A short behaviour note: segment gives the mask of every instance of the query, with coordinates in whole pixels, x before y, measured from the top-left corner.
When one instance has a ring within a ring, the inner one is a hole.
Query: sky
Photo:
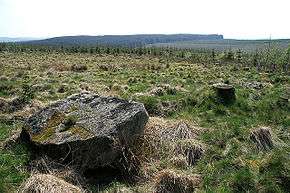
[[[0,0],[0,37],[50,37],[70,35],[113,35],[136,34],[172,34],[179,33],[202,34],[222,34],[225,38],[246,39],[267,39],[271,36],[273,38],[290,38],[290,0]]]

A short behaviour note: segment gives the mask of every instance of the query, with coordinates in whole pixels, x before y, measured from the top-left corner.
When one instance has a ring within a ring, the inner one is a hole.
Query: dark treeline
[[[12,52],[14,53],[23,52],[27,53],[32,52],[59,53],[82,53],[104,55],[115,55],[146,56],[159,57],[163,62],[176,61],[186,61],[192,63],[200,63],[206,65],[218,65],[216,66],[231,65],[237,68],[255,68],[259,71],[273,72],[278,73],[289,73],[290,59],[290,47],[287,49],[269,48],[265,50],[257,50],[254,52],[245,52],[241,50],[234,51],[230,50],[224,51],[220,51],[205,49],[185,49],[171,48],[149,47],[137,47],[133,48],[113,46],[58,46],[36,45],[30,45],[14,43],[0,43],[0,52]]]

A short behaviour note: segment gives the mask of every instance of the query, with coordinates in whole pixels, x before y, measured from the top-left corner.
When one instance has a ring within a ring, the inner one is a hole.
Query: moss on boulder
[[[143,129],[148,119],[148,115],[143,104],[112,97],[104,97],[86,92],[70,96],[66,99],[53,103],[31,116],[22,131],[30,136],[31,144],[36,147],[37,151],[45,154],[55,159],[74,164],[81,168],[92,168],[110,164],[115,161],[120,154],[123,147],[128,146],[134,141],[136,137],[143,135]]]

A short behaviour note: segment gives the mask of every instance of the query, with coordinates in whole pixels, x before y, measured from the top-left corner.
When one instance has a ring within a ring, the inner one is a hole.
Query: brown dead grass
[[[198,127],[195,123],[187,121],[167,120],[162,118],[156,117],[150,117],[149,121],[145,127],[144,136],[134,145],[135,151],[133,151],[138,159],[142,166],[143,177],[147,179],[152,179],[158,172],[164,168],[162,165],[166,164],[168,167],[168,164],[174,168],[184,169],[193,165],[193,160],[197,162],[196,151],[191,151],[196,146],[185,149],[182,153],[176,151],[176,147],[177,147],[180,141],[191,141],[198,142],[198,138],[199,134],[203,131],[203,128]],[[189,151],[185,150],[189,149]]]
[[[18,193],[81,193],[85,192],[80,188],[71,184],[70,184],[63,180],[52,175],[48,174],[33,174],[32,176],[25,181],[19,189]]]
[[[164,170],[160,172],[156,175],[155,182],[155,193],[192,193],[194,192],[196,187],[200,184],[200,176],[196,175],[188,175],[179,173],[175,171],[169,170]]]
[[[156,117],[150,117],[150,118],[145,128],[145,135],[154,135],[159,138],[163,140],[166,140],[175,141],[178,139],[193,139],[197,137],[198,135],[202,130],[202,128],[198,127],[195,123],[186,121],[178,120],[167,120],[162,118]]]
[[[274,146],[273,138],[272,136],[272,132],[271,128],[267,127],[259,127],[261,128],[256,128],[251,132],[250,139],[255,143],[258,150],[269,150],[273,148]]]
[[[30,169],[31,173],[36,174],[41,173],[45,174],[49,174],[64,180],[74,185],[79,187],[83,187],[85,185],[85,181],[83,177],[78,173],[78,171],[71,167],[58,163],[51,159],[46,156],[42,156],[34,160],[30,163]]]
[[[154,117],[150,117],[150,118],[145,128],[143,141],[140,143],[142,144],[141,151],[144,155],[144,159],[158,159],[164,155],[168,155],[168,153],[171,153],[174,148],[179,140],[196,139],[201,131],[202,133],[202,128],[196,126],[196,124],[185,121],[167,120],[162,118]]]

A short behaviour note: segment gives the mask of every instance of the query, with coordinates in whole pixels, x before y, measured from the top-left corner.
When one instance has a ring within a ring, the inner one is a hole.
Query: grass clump
[[[266,192],[285,192],[289,191],[290,187],[290,164],[289,151],[289,147],[284,148],[286,149],[278,149],[272,152],[270,157],[259,169],[259,171],[262,177],[259,181],[259,182]]]
[[[197,162],[203,155],[205,151],[204,147],[203,147],[194,140],[182,140],[178,141],[176,146],[175,149],[176,153],[182,155],[186,158],[187,164],[189,166],[194,166]]]
[[[32,193],[30,192],[45,193],[49,192],[58,193],[69,192],[78,193],[82,193],[83,191],[82,189],[78,187],[68,183],[63,180],[52,175],[46,174],[34,174],[29,178],[28,178],[26,182],[22,184],[20,188],[19,193]]]
[[[75,64],[71,66],[71,70],[75,72],[84,72],[88,70],[88,67],[84,64]]]
[[[155,181],[155,192],[158,193],[190,193],[194,192],[196,187],[198,184],[200,179],[196,176],[190,176],[185,174],[181,174],[174,171],[167,170],[163,170],[165,171],[162,171],[156,176]]]

